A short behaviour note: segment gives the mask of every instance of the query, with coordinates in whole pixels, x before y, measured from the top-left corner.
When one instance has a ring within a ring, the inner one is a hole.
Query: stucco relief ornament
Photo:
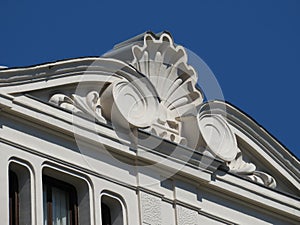
[[[147,89],[138,89],[139,85],[134,82],[130,82],[123,80],[112,82],[102,94],[101,97],[102,114],[108,121],[113,121],[113,125],[118,126],[117,128],[131,128],[129,127],[140,128],[149,127],[157,117],[158,109],[158,101],[151,93],[147,93]]]
[[[229,171],[235,174],[237,174],[245,178],[256,182],[272,188],[276,188],[276,182],[274,178],[268,174],[262,171],[258,171],[253,163],[249,162],[245,162],[243,159],[242,152],[239,148],[237,142],[234,132],[232,131],[224,118],[220,115],[202,115],[202,117],[200,113],[198,120],[199,127],[201,134],[202,140],[200,140],[201,145],[206,147],[204,151],[207,151],[213,155],[225,161],[227,166],[229,167]]]
[[[71,95],[70,97],[64,94],[60,93],[52,95],[49,102],[65,109],[77,115],[94,120],[105,123],[109,121],[115,126],[115,129],[145,128],[150,126],[157,117],[158,109],[158,101],[150,90],[142,84],[140,80],[130,82],[125,79],[118,79],[101,88],[101,91],[90,91],[84,95],[76,93]]]
[[[201,116],[195,112],[196,107],[203,103],[203,96],[201,92],[195,88],[198,77],[196,72],[192,66],[188,65],[188,58],[185,49],[181,46],[175,46],[172,39],[168,34],[164,33],[158,39],[149,34],[145,34],[143,46],[135,45],[132,48],[134,59],[131,64],[139,71],[147,77],[156,89],[160,100],[158,117],[155,123],[150,126],[147,130],[164,138],[182,144],[193,146],[186,142],[191,141],[182,126],[187,117],[194,117],[196,124],[198,121],[199,137],[198,145],[196,148],[204,150],[209,154],[224,160],[232,173],[238,174],[246,178],[270,187],[275,188],[276,182],[274,178],[266,173],[260,171],[256,171],[256,166],[243,160],[241,151],[238,147],[235,135],[231,130],[225,119],[220,115],[207,115]]]
[[[190,115],[196,115],[196,106],[201,104],[203,101],[203,97],[201,92],[195,88],[198,76],[193,67],[187,64],[188,59],[185,49],[181,46],[175,46],[173,41],[170,35],[164,32],[158,39],[150,34],[145,34],[143,45],[141,46],[137,44],[132,47],[132,51],[134,59],[131,64],[140,72],[146,76],[156,89],[159,99],[160,99],[158,116],[155,122],[146,130],[171,141],[186,145],[187,141],[183,134],[181,129],[182,121],[182,117]]]
[[[276,184],[275,179],[267,173],[257,170],[253,163],[244,161],[241,150],[238,146],[235,135],[225,118],[221,115],[205,114],[197,110],[203,103],[203,94],[196,87],[198,77],[196,72],[192,66],[188,65],[188,58],[185,49],[181,46],[176,46],[168,33],[164,33],[157,37],[148,32],[144,37],[143,42],[134,44],[131,48],[133,59],[129,65],[117,59],[106,59],[127,70],[118,71],[118,76],[112,81],[107,80],[99,92],[97,87],[83,95],[73,94],[70,97],[61,93],[51,96],[50,102],[75,113],[87,117],[91,117],[101,122],[112,122],[116,131],[125,128],[125,133],[132,130],[143,129],[164,139],[183,145],[224,161],[231,172],[266,186],[274,188]]]
[[[103,122],[106,121],[102,115],[101,110],[100,100],[99,93],[95,91],[90,91],[87,95],[83,97],[77,94],[72,94],[70,97],[64,94],[59,93],[54,95],[50,98],[49,102],[63,108],[73,112],[74,113],[84,117],[91,117]]]

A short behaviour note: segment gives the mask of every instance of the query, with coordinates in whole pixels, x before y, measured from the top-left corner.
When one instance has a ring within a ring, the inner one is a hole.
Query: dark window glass
[[[101,197],[101,207],[102,225],[122,225],[126,224],[124,220],[123,212],[123,208],[119,198],[113,196],[113,195],[103,193]]]
[[[10,171],[9,172],[9,224],[12,225],[18,225],[19,223],[19,199],[18,192],[19,194],[18,187],[18,180],[17,176],[14,172]]]
[[[43,201],[44,221],[44,225],[78,225],[78,215],[77,196],[76,191],[74,187],[66,183],[53,178],[47,176],[43,176]]]
[[[111,225],[111,213],[109,208],[106,204],[102,203],[101,202],[102,216],[102,225]]]

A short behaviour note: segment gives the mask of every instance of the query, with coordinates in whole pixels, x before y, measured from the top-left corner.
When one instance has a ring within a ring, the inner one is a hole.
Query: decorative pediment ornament
[[[276,180],[270,175],[264,172],[256,170],[256,166],[252,163],[248,163],[243,160],[242,156],[242,152],[240,151],[235,159],[227,163],[230,169],[230,172],[237,174],[245,178],[269,187],[274,188],[276,187]]]
[[[49,101],[49,102],[59,106],[81,116],[85,117],[89,116],[95,118],[99,121],[104,122],[106,121],[102,115],[100,101],[99,93],[95,91],[91,91],[84,97],[80,96],[76,94],[73,94],[69,97],[63,94],[56,94],[51,97]]]
[[[218,157],[226,161],[230,161],[234,160],[238,152],[237,143],[235,136],[228,126],[226,120],[222,116],[218,115],[203,115],[198,120],[199,128],[204,141],[209,149]]]
[[[267,186],[274,188],[276,184],[275,179],[266,173],[256,170],[256,165],[243,161],[242,152],[238,146],[235,134],[230,128],[227,121],[223,116],[198,112],[197,108],[203,104],[203,94],[196,88],[197,74],[193,67],[189,65],[186,50],[181,46],[175,46],[172,38],[168,33],[164,33],[157,37],[151,33],[144,34],[143,43],[131,44],[131,54],[133,59],[129,65],[117,59],[111,59],[115,63],[120,62],[125,68],[127,74],[135,73],[124,77],[125,73],[116,71],[117,75],[113,81],[107,78],[100,91],[92,90],[84,95],[73,94],[69,96],[60,93],[52,96],[49,101],[76,114],[92,117],[100,122],[110,122],[117,127],[135,129],[142,129],[160,137],[176,143],[181,144],[223,160],[231,172]],[[135,80],[129,77],[136,77]]]
[[[224,160],[229,168],[230,172],[237,174],[245,178],[256,182],[272,188],[276,188],[276,182],[274,178],[268,174],[264,172],[256,170],[256,166],[252,163],[245,162],[243,159],[242,151],[239,149],[234,132],[231,129],[224,118],[220,115],[209,114],[201,115],[201,112],[198,116],[198,121],[199,127],[201,134],[202,142],[201,147],[206,146],[205,149],[209,151],[212,155]]]
[[[126,124],[134,125],[132,126],[142,128],[145,127],[149,127],[157,117],[158,107],[158,100],[154,96],[148,95],[148,96],[143,92],[138,90],[134,83],[129,82],[125,81],[116,81],[111,84],[106,88],[101,97],[101,103],[103,110],[103,115],[105,118],[118,124],[125,128],[129,125]]]
[[[182,132],[181,128],[182,122],[181,118],[190,115],[196,116],[196,106],[200,105],[203,101],[203,96],[201,92],[195,88],[198,79],[197,74],[193,67],[188,64],[188,58],[185,49],[181,46],[175,46],[171,36],[164,32],[159,38],[157,38],[150,34],[145,34],[143,45],[133,45],[132,50],[134,59],[131,63],[137,70],[146,76],[156,89],[160,100],[159,109],[159,113],[155,123],[152,124],[147,130],[163,138],[182,144],[186,144],[187,141]]]

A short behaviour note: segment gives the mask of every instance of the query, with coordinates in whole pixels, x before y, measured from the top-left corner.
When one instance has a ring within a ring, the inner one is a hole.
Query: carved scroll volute
[[[220,115],[213,115],[211,114],[203,115],[199,114],[198,117],[198,124],[199,130],[201,134],[199,136],[198,149],[203,149],[204,153],[209,153],[216,157],[221,158],[225,162],[228,167],[230,172],[241,176],[245,178],[256,182],[272,188],[276,188],[276,180],[270,175],[262,171],[258,171],[256,167],[253,163],[244,161],[242,152],[239,148],[237,142],[235,134],[227,123],[227,121]]]
[[[104,117],[108,120],[112,122],[113,125],[124,128],[134,127],[143,128],[150,126],[157,119],[158,105],[159,103],[155,96],[148,92],[144,90],[139,89],[132,83],[127,81],[121,80],[123,81],[117,81],[109,85],[103,93],[101,97],[102,112]]]
[[[207,149],[215,156],[227,162],[231,161],[235,159],[239,151],[237,146],[237,142],[234,134],[231,130],[226,121],[222,116],[216,115],[203,115],[198,118],[198,125],[201,135],[200,141],[202,141],[201,145]]]

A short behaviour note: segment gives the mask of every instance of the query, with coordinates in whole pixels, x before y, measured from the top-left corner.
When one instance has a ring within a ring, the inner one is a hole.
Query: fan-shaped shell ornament
[[[197,81],[197,74],[193,67],[187,64],[188,60],[187,54],[183,46],[175,46],[170,34],[164,33],[158,38],[157,38],[151,34],[146,34],[144,37],[143,47],[137,44],[132,47],[133,58],[132,64],[136,69],[147,77],[156,89],[162,104],[167,109],[170,111],[171,116],[181,116],[188,112],[196,106],[203,102],[203,97],[201,92],[195,88]]]
[[[158,99],[160,100],[158,117],[155,123],[152,124],[148,131],[157,135],[163,138],[183,144],[187,143],[184,136],[181,133],[181,118],[187,116],[196,115],[197,113],[196,107],[200,105],[203,101],[203,94],[195,87],[197,82],[197,74],[193,67],[188,64],[188,57],[185,49],[181,46],[175,46],[172,37],[167,33],[163,33],[158,37],[148,32],[144,37],[143,44],[138,43],[132,46],[133,61],[130,63],[134,67],[148,79],[156,90]]]

